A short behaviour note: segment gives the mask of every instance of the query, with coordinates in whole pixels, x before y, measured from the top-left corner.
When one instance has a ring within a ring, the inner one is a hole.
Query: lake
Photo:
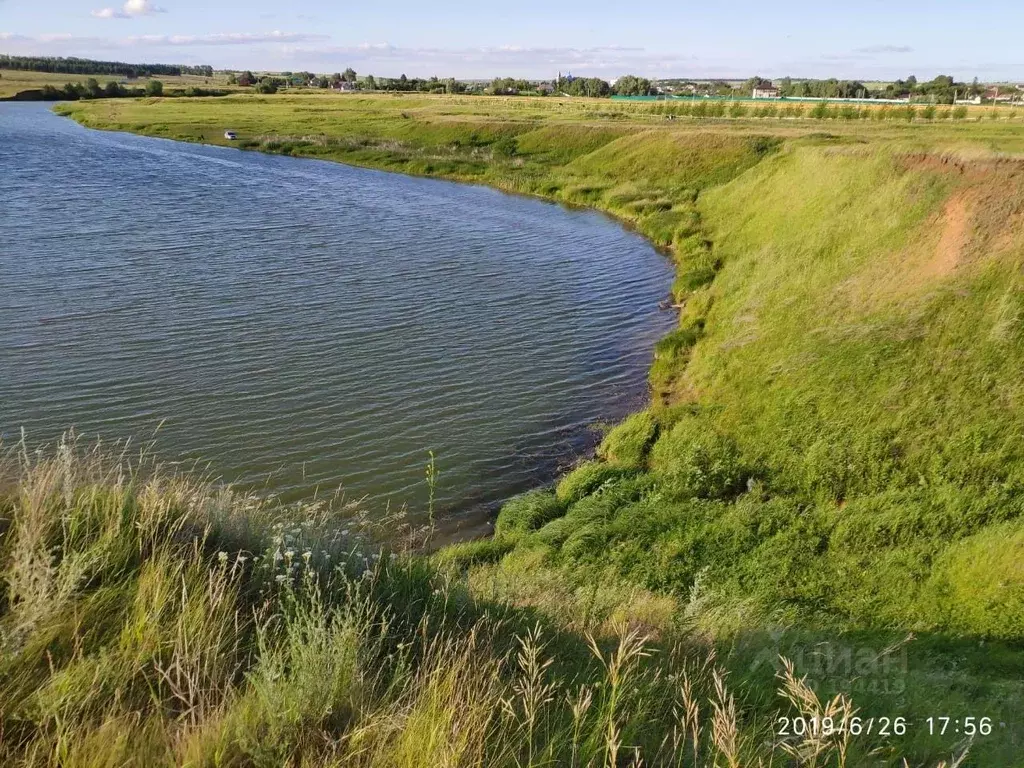
[[[0,104],[0,175],[5,199],[0,209],[0,431],[6,444],[17,441],[23,426],[33,444],[53,441],[71,425],[83,436],[146,442],[156,433],[155,453],[169,463],[202,461],[217,478],[298,500],[339,488],[374,510],[406,506],[417,515],[425,509],[428,451],[436,456],[438,508],[455,525],[476,525],[504,498],[545,481],[594,446],[594,424],[618,419],[644,402],[653,343],[673,326],[674,314],[657,310],[671,282],[671,265],[648,242],[602,215],[470,186],[300,159],[88,130],[49,111],[46,104]]]

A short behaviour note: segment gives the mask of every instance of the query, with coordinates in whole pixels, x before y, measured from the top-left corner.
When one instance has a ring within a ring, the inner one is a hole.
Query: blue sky
[[[295,5],[269,0],[0,0],[0,53],[71,55],[134,61],[211,64],[215,67],[336,71],[351,66],[362,74],[479,78],[499,76],[548,77],[559,71],[612,78],[628,72],[654,77],[834,76],[867,80],[952,73],[957,79],[1024,80],[1024,3],[1007,0],[901,0],[847,4],[793,0],[768,3],[739,0],[700,3],[656,0],[643,3],[520,0],[514,3],[392,2],[376,3],[309,0]]]

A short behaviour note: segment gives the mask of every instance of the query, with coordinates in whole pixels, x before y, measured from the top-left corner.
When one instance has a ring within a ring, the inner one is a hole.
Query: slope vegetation
[[[671,373],[663,404],[615,429],[604,442],[603,459],[576,470],[554,494],[567,513],[528,535],[559,561],[608,563],[651,586],[688,590],[702,573],[705,587],[761,604],[766,615],[856,627],[893,627],[957,632],[1024,640],[1024,574],[1020,567],[1024,502],[1024,381],[1024,245],[1020,217],[1024,207],[1024,168],[1015,161],[911,155],[887,148],[825,147],[796,142],[750,172],[702,197],[705,227],[716,234],[712,252],[719,269],[712,284],[678,294],[685,303],[681,328],[660,344],[654,370]],[[983,574],[968,564],[978,556],[989,560]]]
[[[457,545],[434,556],[441,568],[475,595],[541,615],[573,630],[616,616],[659,637],[708,643],[745,691],[740,720],[751,724],[775,711],[779,653],[797,659],[823,697],[853,690],[864,713],[904,715],[920,725],[897,748],[918,761],[936,761],[954,746],[922,731],[927,716],[988,714],[1005,724],[995,737],[969,745],[976,765],[1011,765],[1023,748],[1020,680],[1024,678],[1024,236],[1024,134],[1013,124],[902,125],[809,121],[664,122],[655,112],[607,115],[566,101],[381,98],[239,99],[94,103],[69,108],[86,125],[189,140],[218,140],[218,126],[238,129],[245,147],[476,182],[605,210],[628,222],[670,252],[679,267],[671,295],[680,312],[679,327],[657,345],[651,371],[652,405],[608,432],[595,459],[572,470],[552,489],[540,489],[507,503],[497,519],[494,539]]]

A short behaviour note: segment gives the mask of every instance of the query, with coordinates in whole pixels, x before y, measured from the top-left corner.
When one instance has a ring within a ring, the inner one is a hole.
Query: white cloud
[[[266,33],[226,33],[203,35],[145,35],[126,38],[126,42],[157,46],[211,46],[274,43],[296,43],[325,41],[330,38],[326,35],[307,33],[286,33],[277,31]]]
[[[745,79],[754,70],[765,76],[834,77],[862,80],[891,79],[911,71],[918,74],[948,71],[959,79],[1007,79],[1013,71],[1013,62],[971,62],[963,60],[941,64],[906,55],[897,44],[892,51],[872,53],[851,49],[831,60],[820,55],[765,61],[735,53],[698,57],[682,51],[664,52],[624,46],[578,47],[530,47],[512,44],[494,47],[458,48],[401,47],[380,41],[337,45],[324,33],[272,31],[187,35],[93,36],[58,34],[29,35],[0,31],[0,40],[9,54],[99,57],[115,56],[121,60],[153,60],[165,57],[181,63],[210,64],[219,68],[332,72],[351,66],[359,72],[394,78],[404,72],[410,77],[429,76],[489,79],[496,76],[551,78],[558,72],[609,79],[628,73],[651,77],[673,77]]]
[[[653,76],[667,76],[693,67],[698,61],[688,54],[652,52],[642,48],[619,46],[606,46],[583,48],[559,47],[532,47],[517,45],[454,49],[398,47],[385,42],[365,42],[357,45],[345,46],[297,45],[286,51],[293,60],[306,62],[305,67],[329,69],[350,64],[359,71],[371,71],[386,76],[396,76],[402,71],[422,76],[434,74],[461,77],[523,76],[530,77],[553,77],[557,71],[612,77],[631,72]]]
[[[97,18],[106,19],[126,19],[166,12],[166,10],[153,4],[150,0],[126,0],[121,8],[107,7],[97,10],[92,11],[92,15]]]
[[[854,53],[863,54],[903,54],[912,53],[914,49],[912,47],[904,45],[883,45],[873,45],[855,49]]]
[[[124,12],[132,16],[145,15],[165,12],[165,10],[154,5],[148,0],[126,0],[123,7]]]

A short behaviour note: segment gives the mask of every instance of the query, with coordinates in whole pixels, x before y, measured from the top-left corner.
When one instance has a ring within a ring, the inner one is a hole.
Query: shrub
[[[163,83],[158,80],[150,80],[146,83],[145,92],[147,96],[158,97],[163,95]]]
[[[726,498],[736,494],[741,488],[744,474],[738,449],[733,440],[697,418],[684,418],[656,442],[651,452],[650,462],[652,469],[663,479],[666,489],[677,498]]]
[[[516,540],[524,534],[540,528],[550,521],[564,515],[565,509],[551,490],[535,490],[520,495],[506,502],[502,507],[495,523],[495,537],[501,539]]]
[[[496,155],[507,157],[512,157],[518,152],[517,140],[515,136],[503,136],[493,143],[493,150]]]

